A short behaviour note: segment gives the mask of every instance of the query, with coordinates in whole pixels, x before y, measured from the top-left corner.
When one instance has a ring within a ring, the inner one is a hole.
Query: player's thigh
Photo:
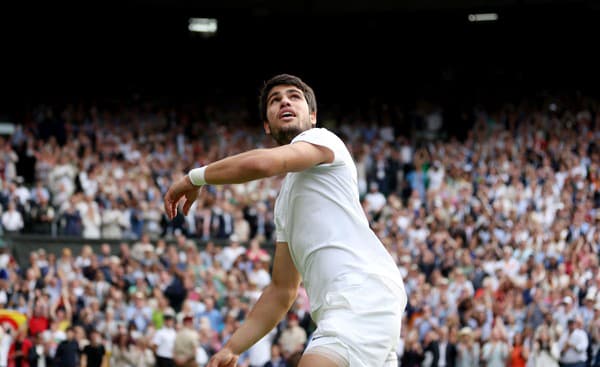
[[[340,364],[341,361],[336,362],[335,360],[321,354],[309,353],[303,355],[297,367],[346,367],[348,363],[344,364]]]

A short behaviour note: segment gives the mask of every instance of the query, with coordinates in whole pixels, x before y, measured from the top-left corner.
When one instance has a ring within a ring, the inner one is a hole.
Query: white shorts
[[[400,339],[400,333],[403,313],[407,303],[407,299],[404,287],[377,276],[366,276],[353,274],[343,277],[326,295],[322,305],[314,314],[317,327],[306,349],[305,354],[313,353],[323,355],[335,361],[342,367],[380,367],[397,366],[396,350]]]

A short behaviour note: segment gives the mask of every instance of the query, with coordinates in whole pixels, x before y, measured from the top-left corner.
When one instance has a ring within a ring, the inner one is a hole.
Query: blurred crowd
[[[3,327],[0,332],[0,366],[59,366],[94,365],[98,361],[115,366],[165,366],[193,362],[202,367],[238,326],[270,280],[271,254],[260,246],[272,241],[274,204],[282,176],[238,185],[206,186],[190,214],[167,221],[162,208],[162,197],[169,185],[189,169],[251,148],[272,146],[246,109],[235,106],[197,110],[162,108],[150,105],[102,109],[74,105],[59,109],[42,106],[34,110],[11,136],[0,138],[2,232],[73,236],[83,239],[127,239],[116,248],[105,243],[98,252],[85,245],[79,254],[66,247],[58,256],[43,249],[30,253],[28,264],[19,264],[5,249],[0,256],[0,306],[27,314],[27,328]],[[404,278],[409,300],[398,353],[400,366],[600,366],[600,104],[592,98],[564,99],[490,107],[474,106],[464,118],[471,125],[464,140],[440,135],[444,112],[430,106],[414,112],[408,125],[406,115],[386,107],[365,114],[326,115],[322,123],[344,138],[357,163],[361,201],[372,227],[395,259]],[[303,288],[285,320],[241,357],[240,366],[293,366],[315,328]],[[400,127],[420,128],[419,135]],[[175,344],[177,334],[188,339]],[[177,344],[191,346],[176,352]]]

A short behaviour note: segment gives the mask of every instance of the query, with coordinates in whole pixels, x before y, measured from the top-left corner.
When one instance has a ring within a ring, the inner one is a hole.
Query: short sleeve
[[[343,156],[344,158],[344,152],[347,150],[345,145],[340,138],[328,130],[323,128],[313,128],[303,132],[294,138],[291,143],[294,143],[302,141],[328,148],[334,153],[334,161],[329,165],[338,165],[344,163]]]

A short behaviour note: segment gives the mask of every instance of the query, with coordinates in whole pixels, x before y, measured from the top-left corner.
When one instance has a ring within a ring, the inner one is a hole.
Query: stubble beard
[[[301,123],[295,124],[285,125],[277,129],[271,129],[271,135],[276,142],[280,145],[290,144],[293,139],[294,138],[301,133],[311,128],[312,126],[310,122],[306,123]]]

